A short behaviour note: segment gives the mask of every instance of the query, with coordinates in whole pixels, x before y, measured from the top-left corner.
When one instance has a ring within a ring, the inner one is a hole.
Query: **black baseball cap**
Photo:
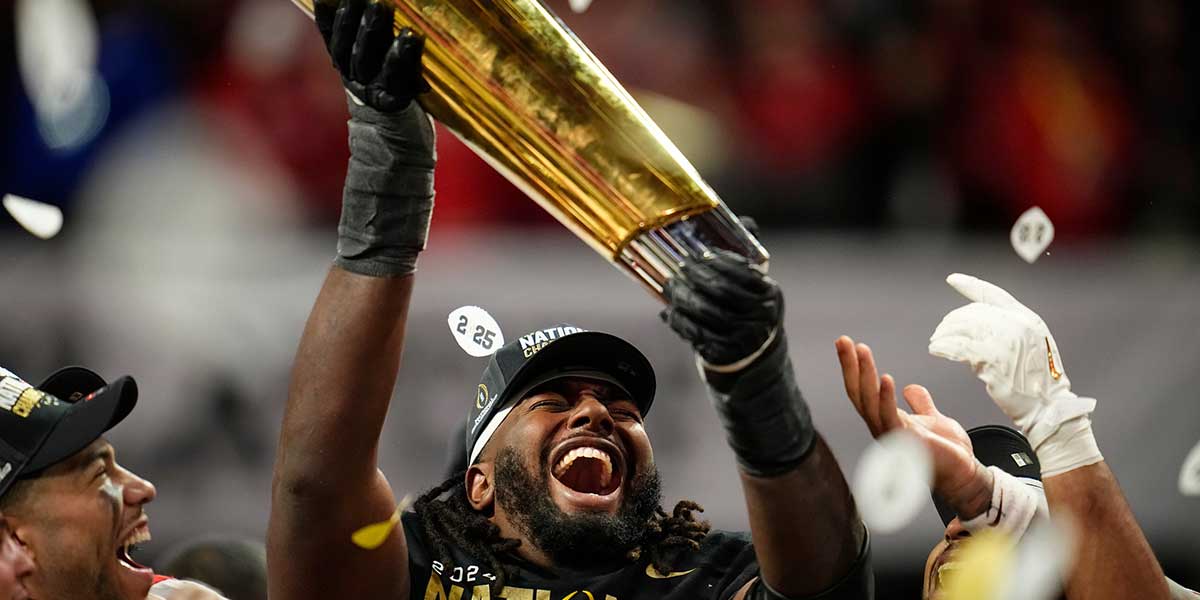
[[[612,334],[587,330],[565,323],[529,332],[506,344],[491,356],[475,392],[465,427],[467,465],[473,463],[478,454],[512,407],[532,389],[547,382],[564,377],[584,377],[604,381],[620,387],[636,405],[644,417],[648,413],[655,393],[656,379],[648,359],[632,344]]]
[[[0,367],[0,497],[19,478],[31,475],[66,459],[86,447],[122,420],[131,412],[137,401],[137,385],[131,377],[122,377],[109,384],[96,373],[85,368],[72,366],[58,370],[35,388],[4,368]]]
[[[1041,468],[1031,444],[1020,432],[1007,426],[999,425],[985,425],[970,429],[966,432],[971,441],[975,457],[986,467],[994,466],[1032,486],[1041,488]],[[955,510],[935,495],[933,499],[938,512],[944,524],[948,525],[957,515]]]

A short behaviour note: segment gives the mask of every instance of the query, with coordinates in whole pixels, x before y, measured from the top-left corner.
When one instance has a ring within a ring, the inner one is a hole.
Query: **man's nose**
[[[136,506],[145,504],[154,500],[157,494],[155,486],[149,481],[126,469],[119,467],[120,471],[120,482],[123,486],[123,500],[126,504]]]
[[[947,542],[950,542],[970,537],[971,533],[963,526],[959,518],[955,517],[947,526],[944,534]]]
[[[570,425],[572,429],[580,428],[598,432],[604,435],[611,434],[616,426],[606,406],[592,395],[582,395],[571,416]]]

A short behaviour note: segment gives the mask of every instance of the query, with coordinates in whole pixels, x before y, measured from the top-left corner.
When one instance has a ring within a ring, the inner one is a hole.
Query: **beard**
[[[68,557],[58,556],[51,552],[48,557],[44,554],[39,557],[37,574],[26,583],[31,594],[38,598],[53,598],[59,600],[124,600],[116,575],[107,571],[101,564],[79,564],[82,562]]]
[[[495,474],[496,502],[510,515],[514,526],[557,566],[572,569],[594,569],[599,566],[610,566],[626,562],[629,551],[640,546],[646,537],[647,525],[656,516],[661,504],[661,482],[657,470],[652,467],[647,473],[640,473],[630,480],[627,491],[616,514],[595,513],[569,514],[561,510],[553,501],[545,469],[528,469],[514,448],[506,447],[497,453]],[[541,463],[545,464],[547,457],[543,455]]]

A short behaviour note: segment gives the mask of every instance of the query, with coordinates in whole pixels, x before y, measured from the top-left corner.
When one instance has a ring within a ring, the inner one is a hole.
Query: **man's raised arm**
[[[1067,515],[1073,518],[1077,536],[1075,565],[1065,583],[1068,598],[1106,599],[1113,598],[1165,599],[1171,596],[1166,578],[1117,483],[1104,461],[1092,432],[1090,417],[1097,400],[1074,394],[1055,341],[1043,319],[1000,287],[974,277],[955,273],[946,281],[972,303],[955,309],[942,320],[930,339],[929,351],[932,355],[970,364],[996,405],[1014,421],[1031,443],[1041,465],[1043,481],[1052,519]]]
[[[729,443],[737,457],[761,579],[750,587],[747,597],[754,599],[797,599],[816,596],[825,600],[871,598],[873,584],[865,529],[836,460],[813,426],[807,405],[795,381],[783,327],[783,295],[776,283],[734,253],[720,253],[710,258],[684,265],[682,275],[669,281],[665,294],[670,306],[662,315],[669,325],[695,349]]]
[[[378,441],[397,375],[418,253],[424,248],[433,204],[434,135],[431,122],[413,98],[428,89],[420,74],[423,39],[406,30],[393,34],[393,12],[386,3],[343,0],[336,7],[316,2],[315,20],[350,96],[350,153],[335,263],[327,277],[304,330],[294,367],[274,472],[268,542],[270,596],[276,600],[347,598],[406,599],[409,591],[406,547],[399,529],[378,549],[367,551],[353,546],[350,534],[364,525],[387,520],[395,507],[394,495],[376,466]]]

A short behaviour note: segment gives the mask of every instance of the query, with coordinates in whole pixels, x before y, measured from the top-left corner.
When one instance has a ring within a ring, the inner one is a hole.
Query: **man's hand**
[[[778,285],[743,257],[731,252],[720,251],[699,261],[684,263],[680,276],[668,280],[664,293],[669,305],[660,315],[673,330],[692,345],[700,360],[702,371],[727,434],[727,438],[745,472],[759,476],[773,476],[789,471],[805,457],[816,438],[807,406],[796,385],[782,329],[783,297]]]
[[[668,281],[663,293],[670,306],[660,314],[670,327],[691,344],[708,368],[720,372],[736,371],[730,367],[762,352],[781,327],[784,310],[783,296],[778,284],[739,255],[728,251],[719,251],[714,256],[695,262],[685,262],[680,275]]]
[[[784,310],[783,294],[777,283],[739,254],[720,252],[683,266],[681,274],[667,282],[664,293],[669,305],[661,315],[671,328],[692,345],[729,444],[738,461],[752,535],[763,584],[786,597],[869,598],[872,583],[868,539],[836,459],[814,428],[807,404],[797,386],[782,325]]]
[[[394,35],[394,12],[390,4],[382,1],[369,3],[365,0],[342,0],[335,5],[329,0],[317,0],[314,5],[315,21],[345,87],[360,102],[386,114],[404,109],[420,94],[430,90],[422,76],[421,63],[424,39],[407,28],[401,30],[399,36]]]
[[[956,273],[947,277],[947,283],[972,302],[949,313],[938,326],[930,339],[929,351],[932,355],[970,364],[994,401],[1024,433],[1038,453],[1046,477],[1102,460],[1091,434],[1089,414],[1095,409],[1096,400],[1072,394],[1061,356],[1053,337],[1042,319],[998,286],[971,276]]]
[[[916,435],[930,451],[934,466],[933,491],[955,509],[964,520],[981,514],[987,509],[991,499],[991,474],[974,456],[970,439],[960,423],[938,411],[927,389],[919,385],[907,385],[902,394],[913,413],[908,413],[897,406],[895,395],[895,381],[891,375],[878,376],[872,352],[866,344],[856,344],[847,336],[842,336],[835,342],[847,395],[875,439],[896,429],[906,430]]]
[[[407,28],[394,36],[394,13],[389,3],[363,0],[340,0],[335,8],[321,0],[314,5],[315,20],[344,85],[351,95],[349,131],[351,158],[347,172],[339,230],[336,265],[357,274],[380,277],[406,276],[415,272],[418,254],[425,248],[433,206],[433,173],[435,162],[435,134],[431,121],[414,98],[429,89],[423,78],[421,60],[425,40]]]

